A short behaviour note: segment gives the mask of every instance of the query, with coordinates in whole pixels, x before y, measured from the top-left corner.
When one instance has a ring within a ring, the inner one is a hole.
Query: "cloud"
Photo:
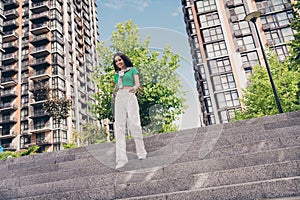
[[[182,8],[183,7],[179,6],[175,9],[177,10],[175,10],[170,14],[173,16],[177,16],[181,14],[182,14]]]
[[[127,6],[129,6],[135,8],[137,10],[142,11],[151,4],[151,0],[104,0],[102,4],[106,7],[116,10],[119,10]]]

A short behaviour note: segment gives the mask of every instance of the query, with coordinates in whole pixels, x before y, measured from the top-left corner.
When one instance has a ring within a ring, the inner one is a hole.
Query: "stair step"
[[[30,199],[130,199],[162,199],[166,200],[175,199],[254,199],[259,200],[266,199],[281,200],[286,199],[293,200],[300,197],[300,137],[300,111],[229,123],[210,126],[145,137],[144,140],[148,155],[146,160],[138,160],[135,151],[135,145],[133,139],[127,140],[127,147],[129,162],[121,169],[115,170],[115,143],[107,143],[60,151],[35,155],[0,161],[0,199],[17,199],[21,200]]]
[[[230,185],[211,188],[198,189],[185,191],[173,192],[163,194],[142,196],[137,197],[123,198],[118,198],[125,200],[136,200],[140,199],[147,200],[155,200],[157,199],[166,200],[199,199],[203,200],[218,199],[226,200],[237,199],[249,200],[265,198],[266,199],[270,199],[278,197],[282,197],[284,200],[287,197],[300,196],[299,188],[298,187],[300,183],[300,177],[295,177],[291,178],[285,178],[265,181],[261,181],[239,184]]]
[[[242,151],[246,151],[247,146],[247,150],[254,149],[254,146],[260,148],[272,148],[277,145],[293,145],[296,141],[291,140],[291,143],[286,142],[288,136],[295,137],[297,141],[300,139],[296,137],[300,134],[295,132],[294,129],[290,131],[286,131],[285,138],[273,138],[271,137],[267,140],[259,140],[259,142],[251,144],[246,138],[244,142],[247,142],[245,146],[240,141],[244,139],[237,140],[239,141],[239,145],[233,146],[233,143],[227,142],[231,139],[223,138],[218,138],[218,136],[204,135],[205,134],[195,135],[189,134],[190,137],[187,139],[183,137],[176,137],[166,146],[159,148],[150,149],[148,156],[149,157],[165,154],[173,153],[177,151],[181,152],[185,152],[195,150],[202,147],[201,151],[213,153],[218,154],[224,153],[229,153],[234,150],[232,148],[238,148]],[[104,158],[107,163],[109,157],[110,165],[114,165],[114,160],[115,148],[112,144],[110,149],[108,148],[103,149],[101,148],[96,149],[94,144],[92,148],[88,147],[84,148],[80,148],[80,152],[76,149],[71,149],[68,154],[58,152],[58,155],[54,157],[55,154],[45,154],[45,159],[40,159],[40,156],[37,156],[38,159],[32,159],[36,156],[27,156],[31,157],[28,161],[20,162],[14,162],[8,161],[8,170],[16,170],[22,168],[29,168],[63,162],[68,161],[72,161],[85,158],[98,157],[99,154]],[[218,149],[218,153],[216,152],[217,150],[211,151],[210,147],[204,148],[203,144],[207,145],[213,143],[216,149]],[[128,151],[129,157],[132,159],[137,159],[134,151],[132,152]],[[0,169],[4,169],[7,167],[4,165],[0,165]],[[218,145],[218,143],[223,143],[223,145]],[[18,160],[16,159],[7,159],[10,160]],[[256,134],[259,135],[264,135],[262,134]],[[275,142],[277,144],[272,144]],[[245,137],[244,135],[241,137]],[[260,137],[264,138],[263,136]],[[216,138],[209,138],[214,137]]]
[[[233,199],[241,199],[246,200],[264,198],[271,198],[300,196],[299,188],[300,180],[300,176],[297,177],[281,178],[277,179],[244,183],[213,187],[180,191],[169,192],[157,194],[134,197],[133,196],[122,198],[123,193],[122,189],[118,190],[112,186],[108,187],[81,190],[67,191],[58,192],[51,194],[42,194],[30,197],[20,197],[14,196],[15,199],[22,200],[57,199],[67,198],[68,199],[107,199],[123,199],[132,200],[137,199],[150,200],[158,199],[171,200],[194,199],[222,199],[226,200]],[[25,194],[26,190],[19,191],[23,194]],[[136,193],[140,191],[135,190],[131,192]],[[160,188],[158,184],[156,188]],[[2,196],[6,196],[5,192]],[[147,189],[151,191],[151,188]]]

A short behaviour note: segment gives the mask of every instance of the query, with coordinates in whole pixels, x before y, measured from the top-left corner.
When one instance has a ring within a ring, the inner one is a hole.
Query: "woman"
[[[126,55],[121,53],[114,54],[113,63],[115,69],[114,82],[116,83],[117,91],[115,101],[115,121],[114,126],[116,142],[116,169],[123,167],[128,161],[126,150],[126,139],[125,137],[127,128],[133,137],[135,143],[137,155],[139,159],[145,159],[147,154],[144,145],[140,120],[139,109],[137,98],[134,92],[140,87],[139,77],[139,73],[137,69],[133,65],[130,59]]]

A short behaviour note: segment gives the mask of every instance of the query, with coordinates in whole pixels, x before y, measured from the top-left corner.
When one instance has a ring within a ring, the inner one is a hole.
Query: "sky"
[[[143,40],[150,35],[150,41],[149,48],[152,50],[162,51],[165,46],[169,45],[173,53],[177,54],[181,57],[180,66],[177,72],[184,86],[183,90],[187,92],[185,97],[186,99],[186,104],[188,107],[183,115],[181,115],[176,123],[180,130],[198,127],[200,126],[200,111],[197,91],[196,90],[196,83],[194,79],[192,60],[190,53],[190,49],[186,32],[181,3],[181,0],[96,0],[99,23],[99,39],[108,43],[111,35],[115,29],[115,25],[120,22],[124,23],[125,21],[133,20],[133,23],[138,25],[140,37]]]

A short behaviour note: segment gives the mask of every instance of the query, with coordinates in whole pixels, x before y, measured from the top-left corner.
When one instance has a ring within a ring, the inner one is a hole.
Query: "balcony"
[[[2,117],[4,116],[0,117],[0,123],[1,125],[6,124],[13,124],[17,123],[17,121],[15,117],[7,116]]]
[[[33,14],[30,19],[33,23],[41,23],[43,21],[48,21],[50,19],[49,12],[40,12],[42,13]]]
[[[19,2],[16,0],[6,0],[4,4],[4,10],[9,10],[10,9],[19,7]]]
[[[50,54],[51,53],[50,50],[49,51],[46,45],[42,46],[40,46],[38,47],[32,48],[32,50],[30,54],[35,57],[44,57]]]
[[[32,24],[31,28],[31,32],[36,35],[38,35],[49,32],[50,30],[48,23],[41,23],[39,24]]]
[[[50,62],[45,58],[47,57],[41,57],[43,58],[33,59],[31,60],[30,65],[30,66],[34,68],[38,66],[41,67],[45,67],[50,65]]]
[[[32,141],[36,143],[36,145],[42,146],[43,145],[51,145],[52,144],[49,138],[38,138],[40,139],[36,139],[36,141]]]
[[[2,64],[5,65],[6,65],[14,63],[18,61],[18,58],[16,53],[11,53],[7,54],[4,54],[2,57]]]
[[[12,42],[7,42],[2,44],[2,48],[7,52],[9,52],[16,51],[18,48],[18,41],[10,41]]]
[[[16,138],[15,137],[17,136],[16,132],[12,131],[7,133],[2,132],[1,136],[0,134],[0,139]]]
[[[31,130],[30,132],[33,133],[37,133],[50,132],[52,129],[51,124],[48,120],[48,122],[44,124],[34,124],[30,126]]]
[[[15,29],[19,27],[19,23],[14,19],[6,21],[4,21],[3,25],[3,29]]]
[[[16,78],[8,77],[6,78],[1,78],[1,86],[5,87],[9,87],[17,85],[17,81]]]
[[[34,110],[36,111],[32,112],[34,114],[29,116],[31,119],[45,117],[49,117],[51,116],[42,109],[38,109],[40,110]]]
[[[4,42],[8,42],[13,41],[18,39],[19,37],[18,33],[17,33],[14,31],[8,31],[4,32],[4,34],[2,40]]]
[[[0,106],[0,110],[3,111],[12,111],[17,110],[18,107],[17,106],[15,103],[7,102],[9,103],[2,103]]]
[[[32,3],[31,11],[34,13],[38,13],[42,12],[47,11],[50,9],[48,1],[42,1],[40,2]]]
[[[4,15],[8,21],[9,20],[14,19],[19,17],[19,13],[15,10],[6,10],[8,11],[4,11]]]
[[[12,64],[10,65],[6,65],[4,66],[3,64],[2,69],[1,73],[2,71],[2,73],[6,72],[10,72],[17,73],[18,71],[18,67],[16,65]]]
[[[12,89],[8,90],[2,90],[1,93],[1,99],[8,98],[9,97],[14,98],[18,96],[17,91],[15,89]],[[17,105],[12,105],[15,106]]]
[[[32,92],[37,91],[43,89],[47,87],[51,87],[50,86],[49,82],[45,81],[43,82],[38,82],[40,83],[32,82],[30,83],[29,90]]]
[[[33,45],[37,45],[37,44],[41,45],[45,45],[50,42],[49,36],[47,34],[43,34],[41,35],[37,35],[32,37],[31,42]]]
[[[33,71],[33,73],[31,75],[30,79],[36,81],[44,80],[45,79],[49,79],[51,77],[46,70],[39,70],[37,71]]]
[[[9,143],[2,143],[1,145],[4,149],[5,151],[9,150],[14,151],[18,148],[17,147]]]

